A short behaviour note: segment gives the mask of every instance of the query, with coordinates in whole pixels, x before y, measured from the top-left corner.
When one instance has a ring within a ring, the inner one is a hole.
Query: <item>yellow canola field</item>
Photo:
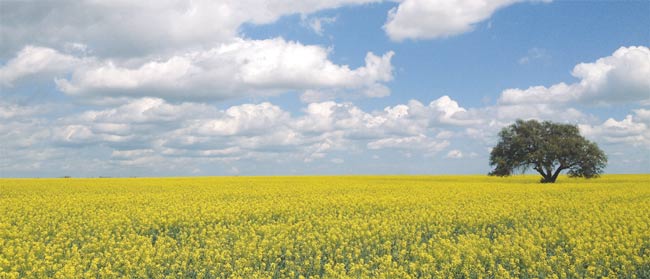
[[[93,179],[0,179],[0,278],[396,278],[650,278],[650,175],[606,175],[596,180],[560,178],[555,185],[539,184],[536,176],[501,178],[479,176],[219,177],[191,178]]]

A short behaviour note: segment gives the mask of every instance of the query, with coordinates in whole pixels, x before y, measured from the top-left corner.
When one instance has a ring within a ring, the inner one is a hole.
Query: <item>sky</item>
[[[0,6],[0,177],[39,177],[267,175],[356,174],[485,174],[490,171],[489,154],[501,129],[519,119],[537,119],[577,125],[586,138],[597,143],[609,157],[606,173],[650,173],[650,1],[398,0],[320,0],[124,1],[120,0],[32,1],[2,0]]]

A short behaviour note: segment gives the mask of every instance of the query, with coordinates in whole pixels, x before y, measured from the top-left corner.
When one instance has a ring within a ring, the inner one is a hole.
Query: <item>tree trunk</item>
[[[555,183],[556,177],[554,177],[551,175],[544,175],[540,182],[543,183]]]
[[[560,166],[555,172],[552,177],[552,183],[554,183],[559,175],[560,173],[564,168],[563,166]]]
[[[540,172],[541,175],[542,173],[543,179],[542,177],[541,183],[555,183],[561,171],[566,168],[560,167],[553,173],[551,173],[550,170],[548,172],[544,173],[545,172]]]

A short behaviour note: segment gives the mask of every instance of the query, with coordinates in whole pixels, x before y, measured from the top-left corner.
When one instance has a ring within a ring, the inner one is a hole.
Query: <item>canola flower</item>
[[[650,175],[608,175],[596,180],[562,178],[554,185],[538,184],[536,178],[529,176],[502,178],[479,176],[356,176],[334,177],[243,177],[96,179],[0,179],[0,278],[650,278]]]

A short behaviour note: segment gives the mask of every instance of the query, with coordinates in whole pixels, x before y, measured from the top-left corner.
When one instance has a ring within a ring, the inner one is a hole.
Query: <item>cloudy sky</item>
[[[548,120],[576,124],[587,138],[598,143],[609,156],[608,173],[650,173],[650,1],[408,0],[320,0],[124,1],[120,0],[28,1],[2,0],[0,4],[0,177],[92,176],[253,175],[330,174],[408,174],[487,173],[490,148],[496,143],[498,131],[518,118]]]

